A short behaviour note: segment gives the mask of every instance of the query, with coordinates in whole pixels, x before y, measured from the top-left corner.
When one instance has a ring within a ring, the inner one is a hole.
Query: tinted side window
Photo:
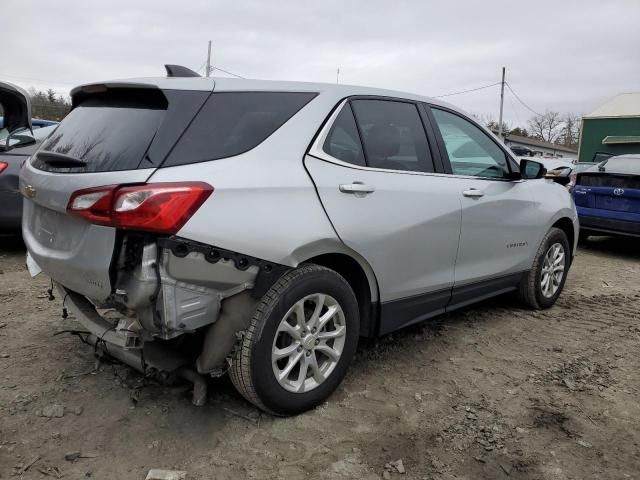
[[[365,165],[365,161],[361,143],[356,124],[350,105],[346,103],[336,118],[327,137],[323,146],[324,151],[335,158],[346,162],[363,166]]]
[[[356,119],[362,135],[366,155],[367,165],[371,167],[396,170],[433,172],[434,168],[424,128],[416,106],[410,103],[382,100],[354,100],[352,104]]]
[[[434,108],[432,111],[446,147],[453,174],[460,175],[494,178],[506,178],[510,174],[506,155],[500,148],[486,133],[472,123],[459,116],[452,113]]]
[[[212,94],[176,146],[163,166],[181,165],[229,157],[241,154],[257,146],[273,133],[317,95],[313,93],[289,92],[222,92]]]

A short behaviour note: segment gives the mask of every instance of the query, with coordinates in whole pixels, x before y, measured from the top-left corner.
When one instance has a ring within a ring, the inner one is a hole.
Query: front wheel
[[[230,373],[232,382],[236,388],[247,400],[267,412],[278,415],[295,415],[321,404],[337,387],[344,377],[355,353],[359,335],[359,314],[357,300],[351,288],[344,278],[334,271],[317,265],[305,265],[287,273],[275,283],[262,299],[257,308],[250,325],[233,357]]]
[[[532,308],[537,309],[550,308],[556,301],[563,289],[571,260],[571,252],[567,236],[561,229],[551,228],[543,240],[536,254],[532,268],[522,281],[520,287],[520,297],[522,301]]]

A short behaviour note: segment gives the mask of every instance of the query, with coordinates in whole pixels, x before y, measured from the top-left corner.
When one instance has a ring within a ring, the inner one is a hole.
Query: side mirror
[[[520,174],[522,179],[538,179],[542,178],[546,175],[547,171],[543,164],[535,161],[526,159],[522,159],[520,162]]]

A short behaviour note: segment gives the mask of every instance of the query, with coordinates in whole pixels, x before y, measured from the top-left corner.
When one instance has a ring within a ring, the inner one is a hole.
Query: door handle
[[[375,187],[371,186],[372,185],[367,185],[361,182],[354,182],[350,184],[343,184],[339,185],[339,190],[344,193],[357,194],[367,194],[375,192]]]
[[[483,191],[472,188],[473,189],[466,190],[462,192],[464,197],[476,198],[480,198],[484,196],[484,192]]]

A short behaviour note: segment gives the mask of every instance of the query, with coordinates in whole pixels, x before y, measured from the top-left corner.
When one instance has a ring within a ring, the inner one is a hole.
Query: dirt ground
[[[640,356],[640,251],[637,240],[596,239],[581,247],[557,306],[541,313],[524,310],[512,297],[502,297],[359,347],[357,357],[344,383],[324,406],[295,418],[274,418],[261,414],[236,394],[228,380],[211,381],[208,405],[198,408],[191,405],[188,385],[168,387],[147,381],[125,366],[102,364],[96,372],[93,351],[73,336],[54,334],[77,325],[72,318],[61,319],[60,299],[47,300],[48,280],[41,275],[32,281],[24,267],[24,247],[17,239],[0,238],[0,478],[144,479],[149,468],[186,469],[189,479],[379,479],[609,479],[640,478]],[[80,450],[83,456],[68,462],[64,454]],[[401,469],[388,464],[402,459]]]

